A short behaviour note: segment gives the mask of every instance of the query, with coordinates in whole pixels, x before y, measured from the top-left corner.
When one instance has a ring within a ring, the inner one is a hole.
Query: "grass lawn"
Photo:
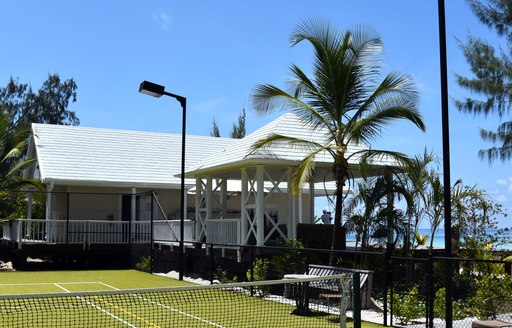
[[[33,271],[0,272],[0,294],[52,293],[66,291],[59,286],[73,292],[106,290],[125,289],[154,288],[192,285],[189,283],[180,281],[146,273],[135,270],[92,270],[88,271]]]
[[[125,293],[122,298],[115,296],[80,295],[72,294],[47,301],[35,299],[33,303],[28,303],[22,299],[18,303],[8,300],[0,299],[0,317],[2,317],[2,327],[155,327],[316,327],[339,327],[339,316],[319,314],[314,316],[299,316],[288,314],[295,308],[294,304],[285,304],[256,297],[249,297],[247,294],[217,289],[186,293],[181,291],[169,293]],[[0,272],[0,294],[31,294],[66,293],[131,289],[191,286],[193,284],[134,270],[97,270],[89,271],[4,272]],[[382,326],[363,322],[361,327],[370,328]],[[346,327],[353,327],[353,323],[349,318]],[[170,323],[171,318],[179,321]]]

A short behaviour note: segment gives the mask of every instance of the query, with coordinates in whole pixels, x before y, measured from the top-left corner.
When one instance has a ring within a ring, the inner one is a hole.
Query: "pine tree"
[[[470,7],[481,22],[497,33],[498,36],[505,39],[508,47],[501,46],[497,48],[488,41],[481,39],[470,34],[466,43],[461,43],[460,46],[469,65],[473,76],[469,77],[456,74],[458,83],[461,87],[471,92],[476,97],[468,97],[462,100],[456,100],[455,104],[460,111],[477,115],[497,115],[501,121],[511,113],[512,88],[512,2],[508,0],[489,0],[485,3],[479,0],[467,0]],[[494,131],[481,129],[480,134],[483,140],[490,142],[494,146],[479,151],[480,159],[486,159],[491,163],[499,158],[502,162],[509,161],[512,155],[512,121],[503,120]]]

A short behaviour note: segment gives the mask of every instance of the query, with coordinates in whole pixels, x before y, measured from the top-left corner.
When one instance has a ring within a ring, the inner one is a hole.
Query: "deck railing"
[[[180,220],[154,220],[154,241],[159,242],[178,242],[180,238]],[[184,220],[184,242],[190,242],[194,241],[193,235],[194,227],[194,221],[188,220]]]
[[[214,244],[235,245],[240,245],[241,240],[240,219],[217,219],[213,220],[206,220],[206,242]]]
[[[17,248],[21,248],[23,244],[83,244],[85,247],[92,244],[117,244],[140,243],[149,243],[151,240],[151,221],[135,221],[131,222],[125,221],[95,220],[36,220],[20,219],[7,221],[3,223],[3,239],[19,243]],[[154,220],[153,240],[161,242],[174,242],[179,241],[180,220]],[[184,241],[193,241],[194,221],[186,220],[184,223]]]

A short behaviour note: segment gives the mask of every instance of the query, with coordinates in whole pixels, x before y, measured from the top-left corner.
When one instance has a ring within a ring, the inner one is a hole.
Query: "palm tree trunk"
[[[348,163],[342,156],[342,161],[341,165],[336,162],[333,169],[335,174],[336,180],[336,198],[335,213],[331,246],[331,250],[337,250],[341,249],[341,244],[340,239],[342,224],[342,210],[344,197],[343,196],[343,189],[345,185],[345,178],[347,175],[343,173],[348,171]],[[336,260],[336,256],[335,252],[331,252],[329,261],[329,265],[334,266]]]

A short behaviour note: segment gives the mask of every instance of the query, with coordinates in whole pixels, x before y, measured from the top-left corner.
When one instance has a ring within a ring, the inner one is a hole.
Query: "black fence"
[[[361,320],[389,326],[430,327],[471,327],[472,321],[492,318],[496,311],[487,299],[496,299],[504,304],[505,308],[503,315],[512,315],[512,309],[508,310],[507,306],[512,300],[506,297],[512,295],[512,262],[499,260],[484,260],[448,258],[431,253],[424,253],[414,257],[404,257],[392,256],[385,252],[335,251],[335,262],[330,264],[332,251],[321,249],[304,249],[289,247],[267,247],[245,246],[235,247],[226,245],[198,244],[189,243],[185,250],[182,266],[184,276],[222,282],[265,280],[270,279],[282,279],[286,273],[307,273],[316,267],[337,269],[333,274],[344,272],[350,273],[359,272],[361,280]],[[180,266],[177,245],[156,245],[152,252],[152,271],[160,272],[178,271]],[[348,314],[351,318],[354,306],[352,298]],[[447,306],[452,308],[446,312]]]

